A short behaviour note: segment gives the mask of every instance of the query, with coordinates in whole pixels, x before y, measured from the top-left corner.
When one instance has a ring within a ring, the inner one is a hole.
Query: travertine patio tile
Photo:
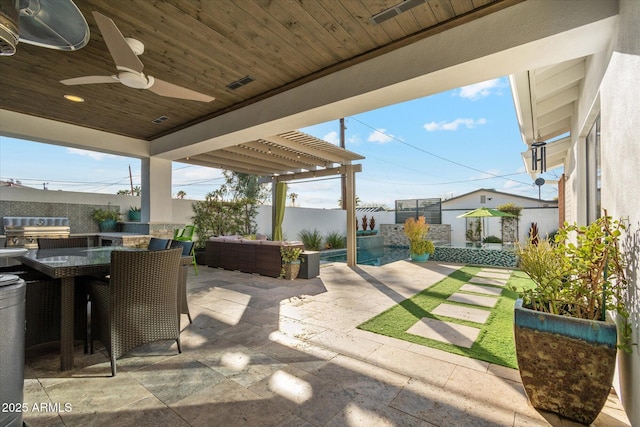
[[[338,414],[327,423],[324,427],[364,426],[389,427],[403,426],[428,427],[436,427],[435,425],[414,417],[401,411],[386,405],[380,405],[380,402],[376,399],[363,396],[358,396],[350,403]]]
[[[501,406],[514,412],[518,412],[536,418],[537,412],[529,404],[523,387],[520,382],[512,381],[492,375],[486,375],[467,368],[458,366],[454,371],[447,382],[445,390],[453,394],[460,396],[464,396],[477,401],[489,403],[495,401],[495,396],[500,396]]]
[[[318,369],[312,372],[312,374],[322,379],[332,381],[336,384],[360,395],[364,395],[386,404],[390,403],[402,388],[409,380],[408,376],[399,374],[377,366],[365,361],[341,355],[339,355]]]
[[[293,414],[286,408],[282,406],[280,401],[275,399],[266,399],[231,380],[227,380],[203,390],[199,393],[190,396],[170,406],[191,425],[198,426],[241,426],[245,425],[310,426],[308,423]]]
[[[498,287],[487,286],[477,285],[469,283],[464,285],[460,289],[461,291],[465,291],[478,293],[497,296],[501,294],[503,289]]]
[[[502,286],[506,285],[507,281],[506,279],[490,278],[474,276],[475,277],[470,278],[468,282],[470,283],[481,284],[487,284],[499,286]]]
[[[382,346],[369,356],[366,361],[376,365],[413,378],[417,378],[421,380],[437,386],[444,386],[455,366],[454,364],[435,359],[429,358],[417,353],[388,346]]]
[[[455,293],[450,296],[446,299],[449,301],[468,304],[491,308],[493,308],[497,302],[498,299],[495,297],[475,295],[473,294]]]
[[[370,340],[340,332],[331,330],[327,330],[310,338],[309,341],[318,345],[323,346],[346,355],[360,359],[365,359],[382,345],[381,344]]]
[[[163,341],[139,347],[118,360],[118,376],[111,378],[109,362],[98,341],[95,354],[85,355],[80,341],[75,350],[75,370],[60,372],[57,346],[38,347],[39,351],[28,350],[24,401],[28,403],[72,403],[73,412],[24,414],[29,426],[140,425],[199,425],[304,427],[356,425],[389,426],[443,426],[474,425],[509,426],[552,425],[574,426],[549,414],[539,414],[528,406],[516,370],[353,328],[362,322],[439,281],[461,266],[434,262],[419,265],[403,260],[383,267],[361,266],[352,269],[343,264],[320,268],[322,278],[290,281],[202,267],[196,277],[190,269],[187,285],[193,324],[181,316],[182,354],[178,354],[174,341]],[[614,393],[594,425],[600,427],[626,427],[630,425]],[[448,313],[472,320],[474,309],[485,318],[490,310],[443,303],[436,311],[461,310]]]
[[[343,387],[336,387],[333,381],[324,379],[310,373],[288,366],[266,379],[248,388],[265,399],[277,402],[281,408],[286,409],[303,419],[315,425],[324,425],[347,406],[355,397],[356,393]]]
[[[441,316],[445,316],[458,319],[471,321],[477,323],[484,324],[490,315],[490,311],[451,304],[443,303],[434,309],[431,313]]]
[[[484,373],[488,370],[490,363],[484,361],[463,356],[451,353],[431,347],[415,344],[411,344],[408,350],[415,353],[456,365],[462,366],[479,371]]]
[[[511,270],[503,270],[491,268],[484,268],[478,272],[477,276],[487,277],[491,277],[497,279],[508,279],[511,275]]]
[[[480,329],[468,326],[460,325],[429,318],[423,318],[407,330],[408,333],[454,345],[467,348],[471,347],[479,335]]]
[[[401,391],[391,404],[391,406],[415,417],[438,426],[478,426],[482,427],[513,426],[514,411],[505,408],[501,405],[488,405],[483,401],[464,396],[418,380],[411,380],[407,386]],[[494,393],[487,393],[488,389],[482,391],[492,396]]]

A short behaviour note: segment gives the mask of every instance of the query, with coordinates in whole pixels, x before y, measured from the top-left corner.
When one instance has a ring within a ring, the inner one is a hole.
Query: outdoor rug
[[[517,369],[513,335],[513,314],[515,301],[519,294],[509,288],[513,286],[517,289],[532,286],[531,280],[523,272],[473,266],[466,266],[410,298],[405,300],[358,326],[361,329],[418,344],[512,368]]]

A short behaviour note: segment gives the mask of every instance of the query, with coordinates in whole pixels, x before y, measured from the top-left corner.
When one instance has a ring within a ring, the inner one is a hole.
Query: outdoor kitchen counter
[[[137,247],[146,247],[149,241],[152,236],[143,234],[116,232],[111,232],[107,233],[98,233],[98,246],[114,246]]]

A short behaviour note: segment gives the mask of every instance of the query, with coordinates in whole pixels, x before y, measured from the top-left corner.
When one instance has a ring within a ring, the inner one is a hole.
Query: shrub
[[[502,240],[496,236],[490,235],[492,236],[488,236],[484,239],[484,243],[502,243]]]
[[[306,250],[319,251],[321,248],[323,240],[322,236],[317,229],[312,230],[304,229],[299,232],[299,237],[301,241],[302,241],[304,245]]]
[[[325,247],[328,249],[343,249],[346,245],[345,239],[346,240],[345,236],[335,231],[329,233],[326,238]]]

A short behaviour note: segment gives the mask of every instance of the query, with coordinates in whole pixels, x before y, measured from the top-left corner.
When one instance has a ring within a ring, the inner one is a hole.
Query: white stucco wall
[[[627,220],[629,227],[624,248],[629,260],[629,287],[628,306],[630,313],[630,322],[633,328],[633,342],[640,343],[640,292],[637,273],[640,266],[640,193],[640,139],[637,132],[640,127],[640,98],[637,90],[640,73],[640,37],[637,29],[640,24],[640,2],[633,0],[621,0],[619,4],[618,29],[608,49],[589,58],[586,69],[587,75],[581,88],[580,101],[577,108],[578,116],[572,130],[572,147],[565,163],[566,185],[566,220],[584,224],[587,219],[587,202],[585,150],[585,138],[599,113],[601,120],[601,203],[611,216]],[[631,354],[619,353],[618,368],[614,385],[632,425],[640,425],[640,347],[635,345]]]
[[[640,138],[637,133],[640,126],[640,98],[638,94],[638,84],[640,77],[640,37],[637,29],[640,24],[640,2],[633,0],[621,0],[620,5],[620,24],[618,36],[600,88],[602,157],[602,204],[614,218],[628,218],[629,227],[626,250],[630,255],[630,288],[628,301],[631,323],[634,329],[633,342],[640,343],[640,288],[638,280],[638,270],[640,266],[640,150]],[[618,391],[632,425],[640,425],[640,346],[635,345],[631,354],[620,354],[619,360]]]

